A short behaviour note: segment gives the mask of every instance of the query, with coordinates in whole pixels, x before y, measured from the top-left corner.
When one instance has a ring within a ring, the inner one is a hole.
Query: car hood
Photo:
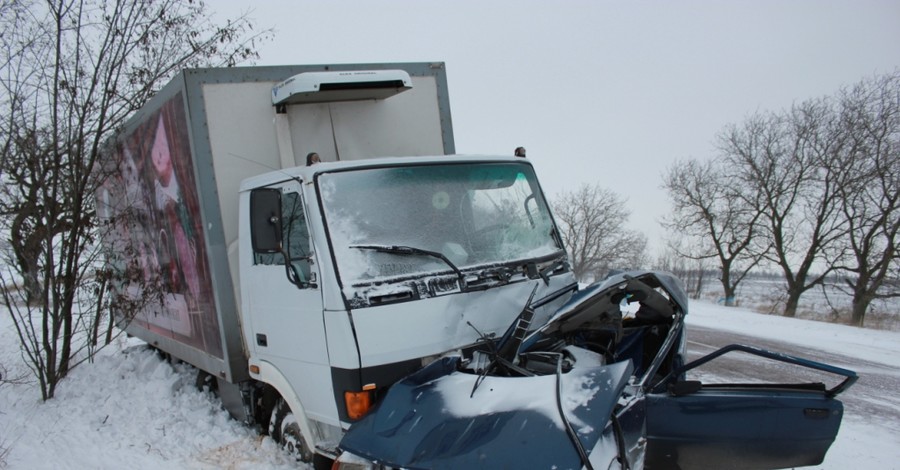
[[[623,301],[628,303],[639,302],[646,308],[643,314],[670,317],[678,309],[685,315],[688,310],[688,300],[680,281],[669,273],[658,271],[629,271],[615,274],[590,285],[574,294],[565,304],[561,306],[542,329],[545,332],[576,329],[588,321],[595,321],[605,313],[616,309]],[[664,291],[670,298],[663,296],[658,290]]]
[[[391,466],[410,468],[582,468],[582,463],[560,416],[557,391],[566,417],[585,449],[594,449],[608,423],[612,412],[632,372],[631,363],[624,362],[605,365],[582,359],[571,371],[559,375],[559,383],[555,374],[530,377],[483,377],[476,388],[479,375],[458,371],[461,357],[445,357],[416,372],[392,386],[376,410],[350,428],[339,445],[343,450]]]

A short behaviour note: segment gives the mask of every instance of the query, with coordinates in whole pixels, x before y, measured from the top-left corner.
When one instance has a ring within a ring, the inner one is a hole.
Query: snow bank
[[[817,350],[847,355],[876,363],[892,366],[900,365],[898,353],[900,349],[900,332],[867,329],[844,325],[812,321],[775,315],[759,314],[743,308],[727,307],[702,300],[691,302],[686,320],[687,324],[729,331],[746,335],[788,342]]]
[[[195,371],[184,365],[172,366],[146,347],[121,343],[106,351],[93,363],[79,366],[59,385],[55,398],[41,403],[38,384],[0,384],[0,448],[8,451],[5,460],[10,469],[122,469],[188,468],[193,469],[258,469],[297,468],[270,438],[260,436],[254,431],[231,419],[211,393],[199,391],[194,385]],[[18,355],[17,345],[7,317],[0,321],[0,358],[8,374],[4,378],[23,377],[24,367],[7,367]]]

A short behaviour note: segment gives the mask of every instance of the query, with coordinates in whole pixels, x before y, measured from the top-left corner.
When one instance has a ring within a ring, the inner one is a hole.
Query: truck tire
[[[296,418],[288,405],[283,398],[279,397],[272,412],[269,424],[269,435],[286,450],[297,459],[305,463],[313,463],[313,453],[303,436]]]

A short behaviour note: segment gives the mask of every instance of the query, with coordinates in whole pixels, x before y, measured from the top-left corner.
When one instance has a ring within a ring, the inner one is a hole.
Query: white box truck
[[[97,194],[98,214],[113,229],[105,238],[110,264],[124,276],[115,288],[120,326],[158,349],[215,377],[225,407],[237,418],[260,425],[306,461],[335,456],[342,433],[369,411],[393,383],[447,352],[470,347],[486,337],[504,333],[530,299],[538,326],[577,289],[553,220],[530,162],[524,158],[456,156],[444,63],[381,64],[258,67],[184,70],[131,119],[110,149],[103,168],[109,178]],[[307,166],[306,155],[317,152],[322,162]]]

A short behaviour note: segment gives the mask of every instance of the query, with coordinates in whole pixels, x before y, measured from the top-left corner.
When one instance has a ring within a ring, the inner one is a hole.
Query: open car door
[[[777,469],[820,464],[838,432],[844,405],[834,397],[858,380],[855,372],[803,359],[740,345],[730,345],[686,365],[672,373],[669,377],[683,377],[685,372],[730,352],[738,351],[842,376],[845,380],[829,390],[821,383],[795,384],[706,384],[696,381],[664,381],[668,386],[647,394],[647,449],[645,469]]]

